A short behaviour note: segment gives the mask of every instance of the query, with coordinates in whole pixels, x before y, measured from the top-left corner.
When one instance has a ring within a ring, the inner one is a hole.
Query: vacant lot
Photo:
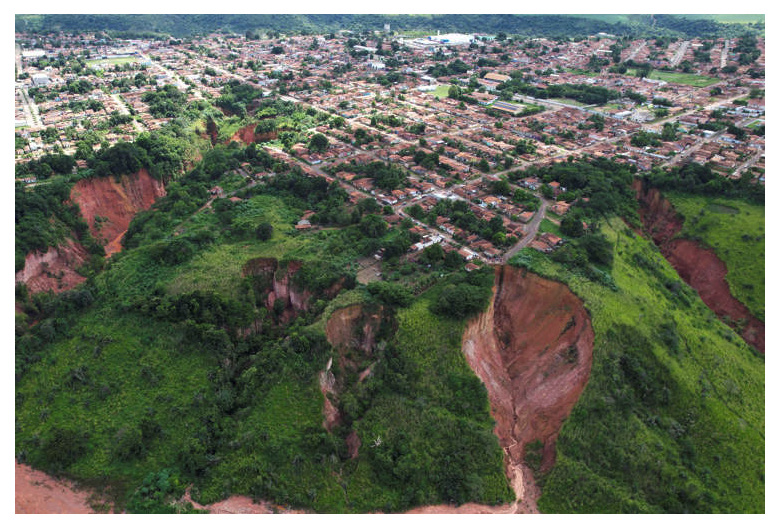
[[[440,85],[434,90],[429,93],[438,98],[447,98],[450,86],[451,85]]]
[[[647,77],[654,80],[660,80],[672,83],[682,84],[697,87],[705,87],[717,83],[720,79],[711,77],[688,73],[673,72],[667,71],[653,70]],[[627,75],[634,76],[636,71],[633,69],[627,69]]]
[[[87,60],[87,65],[90,66],[100,65],[100,66],[104,67],[112,65],[122,65],[128,63],[135,63],[139,61],[139,57],[117,57],[115,58],[101,59],[97,59]]]

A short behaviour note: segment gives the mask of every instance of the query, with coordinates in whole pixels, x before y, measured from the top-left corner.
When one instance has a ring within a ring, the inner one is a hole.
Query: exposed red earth
[[[48,249],[45,253],[37,252],[28,253],[25,259],[25,267],[15,274],[15,282],[24,282],[31,293],[45,292],[51,290],[56,293],[62,292],[73,288],[87,279],[74,270],[79,267],[89,259],[89,254],[82,245],[69,238],[65,243]]]
[[[660,251],[687,284],[695,289],[705,304],[720,318],[728,317],[731,321],[746,323],[740,332],[744,340],[763,354],[765,351],[765,327],[763,322],[752,315],[747,308],[731,294],[726,278],[728,270],[725,264],[712,249],[706,248],[691,240],[683,238],[675,238],[683,226],[683,219],[657,189],[642,187],[641,181],[637,180],[632,184],[637,193],[640,204],[640,215],[645,231],[659,247]]]
[[[163,183],[150,176],[146,169],[141,169],[138,173],[121,176],[117,179],[110,177],[83,179],[76,183],[71,191],[71,200],[78,204],[93,236],[106,242],[105,249],[108,257],[121,250],[121,240],[135,214],[140,211],[149,209],[156,200],[166,194]],[[101,222],[96,224],[95,217]]]
[[[368,311],[364,305],[354,304],[334,311],[328,319],[325,329],[327,341],[338,351],[336,364],[343,371],[347,369],[360,373],[360,382],[370,377],[374,362],[370,360],[375,346],[376,337],[381,325],[383,308],[379,307],[374,311]],[[324,427],[330,431],[341,422],[341,415],[334,402],[338,396],[341,385],[336,379],[332,370],[333,360],[329,359],[325,369],[319,375],[320,388],[324,398]],[[351,458],[357,457],[361,443],[357,433],[353,430],[346,439]]]
[[[250,124],[240,129],[233,135],[229,141],[238,141],[248,145],[252,143],[273,140],[277,138],[277,132],[259,133],[255,133],[256,124]]]
[[[538,440],[543,444],[542,470],[548,470],[555,462],[555,444],[560,428],[574,406],[587,382],[590,373],[594,337],[589,316],[582,303],[565,285],[510,266],[497,266],[493,299],[487,310],[469,323],[464,333],[462,347],[468,363],[486,386],[493,417],[496,421],[495,432],[505,452],[506,472],[517,497],[513,512],[537,513],[536,500],[539,494],[530,469],[524,462],[525,446]]]
[[[165,189],[161,181],[153,179],[145,169],[141,169],[138,173],[122,176],[117,180],[113,177],[83,179],[76,183],[70,193],[71,200],[79,205],[82,215],[88,225],[93,236],[104,241],[107,257],[122,250],[121,241],[131,221],[137,212],[148,209],[159,198],[165,195]],[[15,281],[24,282],[32,294],[51,290],[56,293],[71,289],[86,280],[76,270],[89,259],[89,254],[81,244],[69,238],[63,243],[44,252],[32,252],[27,254],[24,269],[16,273]],[[98,216],[99,226],[94,220]]]
[[[496,421],[495,432],[505,452],[506,472],[516,496],[514,503],[493,506],[470,503],[459,506],[443,505],[418,507],[408,512],[414,514],[465,513],[472,514],[537,513],[536,500],[540,494],[530,470],[523,461],[525,446],[537,440],[543,443],[543,470],[549,469],[555,462],[555,444],[560,428],[585,387],[591,369],[593,334],[589,316],[579,299],[564,285],[509,266],[498,266],[496,270],[492,302],[486,311],[469,321],[463,335],[462,349],[469,364],[487,388],[492,415]],[[336,407],[328,408],[328,395],[338,392],[330,365],[362,366],[369,362],[382,317],[382,310],[370,311],[358,304],[334,311],[326,325],[327,338],[339,351],[339,362],[330,362],[321,375],[321,388],[326,398],[324,409],[324,426],[331,428],[339,422]],[[246,496],[234,496],[210,505],[192,504],[215,513],[263,513],[286,512],[304,513],[265,502],[256,503]],[[244,274],[266,274],[275,281],[269,285],[290,301],[289,277],[298,269],[293,263],[275,277],[279,265],[273,258],[253,259],[244,266]],[[362,443],[352,432],[347,438],[351,457],[357,457]],[[69,499],[75,493],[66,489],[57,494]],[[192,501],[187,493],[182,501]],[[52,479],[41,473],[43,479]]]
[[[255,502],[250,498],[246,496],[232,496],[224,500],[208,505],[202,505],[192,500],[188,489],[181,501],[193,503],[192,504],[196,509],[205,510],[213,514],[305,514],[307,511],[293,509],[265,501]]]
[[[88,503],[91,493],[84,490],[76,490],[73,484],[69,481],[56,479],[40,471],[33,469],[26,465],[15,462],[15,513],[20,514],[84,514],[95,513]]]

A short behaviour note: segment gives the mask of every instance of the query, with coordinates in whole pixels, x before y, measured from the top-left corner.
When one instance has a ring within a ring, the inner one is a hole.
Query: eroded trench
[[[550,470],[556,460],[555,445],[561,426],[573,408],[588,380],[592,362],[593,332],[589,316],[582,303],[565,285],[510,266],[496,266],[492,299],[487,310],[469,321],[463,335],[462,350],[470,366],[487,387],[492,417],[496,420],[495,432],[505,453],[505,470],[516,497],[515,503],[497,506],[469,503],[457,507],[449,505],[424,506],[413,509],[409,513],[537,513],[536,501],[540,493],[534,482],[532,470],[523,462],[527,445],[538,441],[542,443],[542,471]],[[369,356],[382,327],[384,315],[382,309],[367,310],[358,304],[335,311],[325,328],[330,342],[337,347],[340,361],[330,363],[321,374],[321,388],[327,400],[324,404],[324,425],[329,429],[339,422],[339,413],[327,396],[336,392],[331,365],[349,366],[360,373],[360,380],[369,379],[373,368]],[[232,496],[222,502],[207,506],[195,505],[217,513],[270,513],[270,505],[239,496]],[[361,444],[353,433],[347,441],[351,457],[358,456]]]
[[[526,446],[538,443],[542,445],[541,471],[548,471],[556,461],[555,445],[561,426],[573,408],[588,380],[591,367],[594,336],[589,315],[582,303],[565,285],[510,266],[496,266],[492,300],[487,310],[469,321],[462,337],[462,349],[469,365],[486,386],[492,416],[496,421],[495,432],[505,453],[505,471],[516,496],[515,502],[507,505],[492,506],[469,503],[461,506],[441,505],[417,507],[411,513],[535,513],[539,490],[535,484],[532,471],[524,462]],[[370,313],[356,305],[333,312],[326,329],[329,342],[336,347],[353,346],[359,353],[369,354],[380,323],[378,312]],[[336,392],[330,367],[337,362],[330,362],[319,378],[324,397],[324,425],[330,429],[338,422],[338,412],[328,397]],[[352,458],[357,455],[360,444],[349,443]],[[361,379],[370,374],[370,366],[361,373]]]
[[[761,353],[765,353],[765,327],[764,322],[752,315],[746,306],[733,296],[726,278],[728,271],[727,266],[712,249],[706,248],[691,239],[677,237],[683,226],[683,219],[658,189],[645,187],[640,180],[636,180],[633,185],[640,205],[639,212],[645,233],[654,241],[662,254],[676,270],[681,278],[697,292],[705,304],[720,318],[726,321],[750,345]]]
[[[555,444],[561,427],[577,401],[588,380],[591,367],[594,335],[589,315],[582,303],[564,284],[546,279],[524,270],[505,265],[496,267],[493,299],[487,310],[469,323],[463,335],[463,352],[470,366],[487,387],[492,416],[496,421],[495,432],[504,450],[507,476],[516,494],[516,512],[536,512],[536,499],[539,495],[531,470],[523,460],[528,445],[539,441],[542,445],[541,471],[548,471],[556,460]]]

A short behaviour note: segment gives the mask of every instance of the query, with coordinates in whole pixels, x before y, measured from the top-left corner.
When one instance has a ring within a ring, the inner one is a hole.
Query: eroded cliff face
[[[244,143],[246,145],[257,142],[261,142],[273,140],[277,138],[277,132],[259,133],[255,133],[256,124],[250,124],[240,129],[233,135],[229,141],[236,141]]]
[[[542,470],[548,470],[555,462],[555,444],[560,428],[574,406],[587,382],[591,368],[593,341],[594,336],[589,316],[581,301],[564,285],[509,266],[498,266],[496,270],[494,296],[487,310],[469,322],[463,336],[463,351],[469,364],[487,388],[492,415],[496,421],[495,431],[506,454],[507,475],[518,498],[516,512],[536,512],[536,502],[539,492],[534,483],[531,471],[523,462],[526,445],[539,440],[543,445]]]
[[[330,431],[340,423],[342,419],[337,407],[339,394],[344,390],[344,382],[336,378],[332,366],[336,365],[339,369],[339,376],[345,376],[345,370],[359,373],[359,383],[370,377],[376,361],[374,354],[378,334],[382,325],[384,308],[380,306],[368,306],[364,304],[355,304],[333,311],[326,324],[325,330],[327,340],[336,350],[336,361],[329,360],[326,367],[319,375],[320,389],[324,396],[324,427]],[[352,431],[346,440],[351,459],[357,457],[361,442],[356,432]]]
[[[675,210],[670,201],[664,198],[659,190],[651,188],[644,188],[641,180],[635,179],[631,187],[635,190],[640,205],[639,212],[644,230],[651,237],[655,243],[660,244],[671,239],[679,233],[683,224],[683,217]]]
[[[293,319],[301,312],[305,312],[309,310],[313,293],[306,289],[300,289],[293,283],[293,277],[302,268],[302,262],[297,260],[290,261],[282,266],[276,258],[254,258],[246,262],[242,269],[243,277],[254,276],[258,278],[259,290],[267,291],[265,302],[266,307],[270,310],[274,310],[276,302],[283,309],[277,320],[281,323],[285,323]],[[345,281],[339,280],[323,292],[323,296],[330,299],[337,295],[341,290]]]
[[[75,184],[71,191],[71,200],[79,205],[81,213],[88,225],[93,236],[104,242],[107,257],[121,250],[121,240],[134,216],[140,211],[149,209],[156,200],[166,194],[163,183],[151,177],[146,169],[141,169],[138,173],[120,176],[118,180],[113,177],[94,178],[81,180]]]
[[[56,247],[50,247],[45,253],[37,252],[31,252],[26,256],[24,268],[15,274],[15,281],[25,283],[31,293],[45,292],[51,290],[56,293],[62,292],[73,288],[87,279],[77,273],[76,269],[86,262],[90,256],[83,246],[71,239],[67,241]]]
[[[336,310],[332,313],[326,324],[326,336],[329,342],[338,349],[353,348],[359,349],[363,354],[370,355],[375,344],[377,334],[381,325],[383,308],[379,307],[371,311],[361,304],[356,304]]]
[[[705,304],[720,318],[727,318],[727,323],[737,331],[747,343],[764,353],[765,349],[765,327],[763,322],[752,315],[744,304],[732,296],[726,277],[728,271],[725,264],[714,251],[688,239],[676,237],[683,225],[683,219],[657,189],[643,187],[641,180],[635,180],[632,187],[636,190],[640,206],[640,215],[645,231],[659,247],[661,253],[675,269],[685,282],[695,289]]]

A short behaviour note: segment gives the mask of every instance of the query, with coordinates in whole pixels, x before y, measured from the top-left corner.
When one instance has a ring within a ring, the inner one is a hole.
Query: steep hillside
[[[133,246],[118,254],[82,291],[53,301],[39,323],[17,331],[16,453],[20,462],[88,484],[101,478],[122,511],[177,510],[170,503],[184,494],[172,486],[156,501],[139,488],[164,476],[182,486],[192,484],[191,499],[204,507],[237,495],[320,512],[402,511],[421,504],[478,502],[495,505],[512,499],[484,390],[460,351],[465,321],[433,314],[431,308],[445,286],[459,284],[489,290],[494,275],[461,271],[440,281],[439,268],[419,270],[429,291],[410,303],[381,303],[364,289],[343,290],[354,285],[354,262],[365,249],[358,227],[328,228],[303,235],[293,228],[302,212],[329,194],[328,186],[308,187],[309,202],[264,193],[283,189],[258,187],[241,193],[242,202],[215,201],[212,212],[197,213],[192,219],[177,214],[171,200],[181,198],[182,190],[164,197],[153,212],[138,217],[132,226]],[[337,394],[330,401],[339,414],[339,423],[324,424],[324,398],[319,377],[331,359]],[[372,314],[350,317],[339,311],[358,303],[367,311],[387,310],[377,328],[370,326],[353,340],[348,332],[363,322],[373,325]],[[265,222],[273,227],[269,238],[259,241],[254,231]],[[303,177],[295,183],[313,183]]]
[[[734,198],[718,198],[685,194],[678,192],[667,192],[666,196],[683,219],[680,235],[707,246],[714,251],[727,267],[727,273],[725,279],[729,285],[730,293],[748,308],[752,315],[763,321],[765,317],[765,206],[749,203],[743,200]]]
[[[561,284],[510,266],[498,266],[496,270],[494,296],[487,310],[469,323],[464,335],[463,350],[468,362],[487,388],[493,417],[497,422],[495,431],[506,454],[507,474],[519,500],[523,501],[531,512],[536,510],[536,498],[539,494],[532,478],[532,471],[523,461],[530,444],[539,444],[542,448],[542,470],[548,471],[555,462],[555,444],[560,427],[579,398],[590,372],[593,337],[590,320],[579,299]]]
[[[615,287],[588,280],[546,256],[526,248],[511,263],[566,283],[582,300],[590,314],[594,332],[593,359],[589,381],[575,407],[563,425],[557,441],[556,465],[547,473],[537,468],[542,494],[537,503],[542,512],[764,512],[764,360],[718,319],[695,294],[688,288],[650,242],[636,235],[620,220],[612,219],[602,227],[613,248],[612,279]],[[542,456],[528,460],[529,464],[539,468]]]
[[[118,177],[90,178],[81,180],[74,185],[71,191],[71,199],[79,205],[82,215],[87,222],[93,235],[103,241],[108,257],[122,249],[121,239],[133,218],[139,211],[149,209],[156,200],[166,194],[165,189],[162,182],[151,177],[146,169],[142,168],[139,172]]]
[[[744,301],[753,305],[752,309],[764,313],[764,207],[722,199],[720,205],[705,197],[676,195],[677,208],[655,188],[642,188],[638,180],[635,185],[641,205],[640,213],[644,228],[682,278],[697,291],[704,302],[721,318],[742,335],[745,340],[760,351],[764,353],[764,322],[754,316],[747,306],[737,299],[733,292],[739,293]],[[686,210],[686,215],[679,213],[678,207]],[[719,255],[724,256],[731,264],[726,264]],[[750,220],[743,219],[744,211]]]
[[[31,252],[26,256],[24,268],[16,273],[15,281],[24,283],[32,294],[51,290],[55,293],[71,289],[86,280],[84,276],[78,273],[77,269],[87,262],[90,256],[83,246],[68,238],[66,241],[56,247],[50,247],[45,253]]]

